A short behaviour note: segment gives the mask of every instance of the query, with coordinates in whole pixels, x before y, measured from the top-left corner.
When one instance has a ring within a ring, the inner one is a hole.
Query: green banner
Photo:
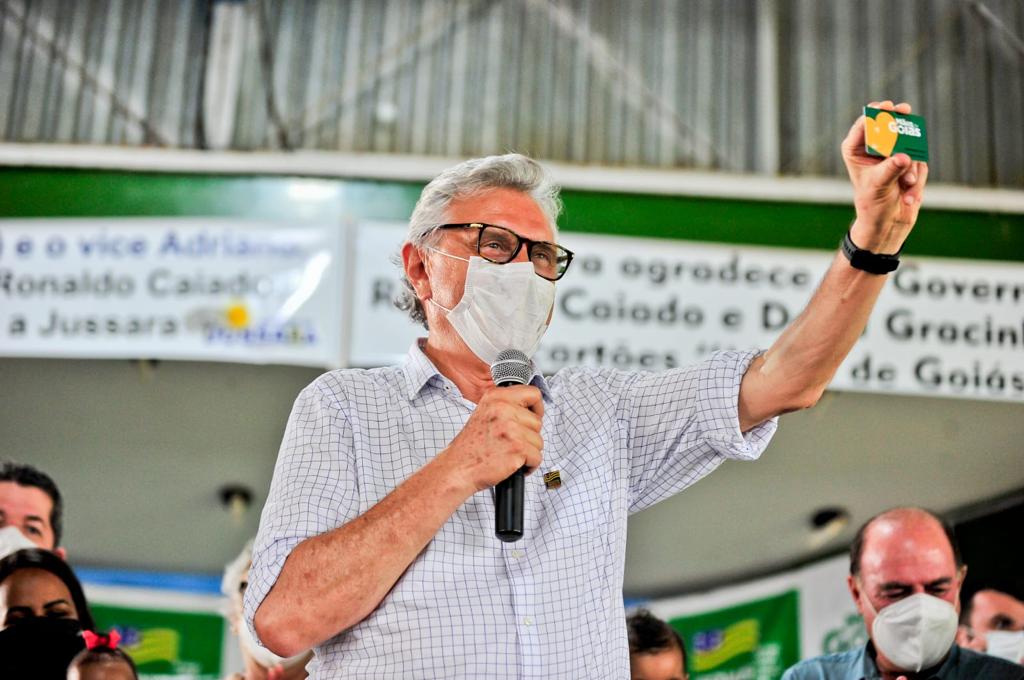
[[[98,630],[118,629],[122,635],[121,645],[137,664],[140,676],[143,680],[216,680],[220,679],[224,628],[224,620],[220,615],[212,613],[185,612],[121,607],[96,604],[91,607]]]
[[[687,647],[687,665],[693,680],[778,680],[786,669],[800,659],[799,636],[798,591],[792,590],[779,595],[697,615],[672,618],[669,623],[682,635]]]
[[[215,216],[252,217],[269,220],[301,218],[311,220],[407,220],[424,183],[359,179],[317,179],[280,176],[250,176],[44,168],[0,167],[0,217]],[[831,250],[835,250],[855,213],[851,203],[829,204],[733,198],[633,194],[566,189],[562,194],[566,210],[558,221],[562,229],[602,234]],[[929,208],[927,198],[918,225],[905,248],[905,254],[1006,261],[1024,261],[1024,214]],[[316,186],[330,199],[312,201],[304,198],[303,187]],[[736,180],[723,176],[723,183]]]

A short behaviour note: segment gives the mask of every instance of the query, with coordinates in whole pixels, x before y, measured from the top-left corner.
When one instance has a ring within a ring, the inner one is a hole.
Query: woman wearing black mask
[[[72,658],[85,647],[80,631],[94,628],[94,623],[80,584],[70,567],[54,553],[38,549],[24,549],[11,554],[0,561],[0,678],[36,678],[46,680],[66,677],[68,665]]]

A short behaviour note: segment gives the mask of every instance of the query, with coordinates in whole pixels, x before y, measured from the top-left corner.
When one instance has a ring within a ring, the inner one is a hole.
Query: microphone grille
[[[523,351],[512,349],[501,352],[490,366],[492,378],[496,384],[508,383],[527,384],[532,376],[533,372],[529,357]]]

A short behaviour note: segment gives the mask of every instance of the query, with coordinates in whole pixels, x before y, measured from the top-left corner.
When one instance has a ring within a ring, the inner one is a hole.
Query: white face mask
[[[450,310],[431,300],[434,305],[447,312],[447,319],[472,352],[487,364],[493,364],[500,352],[510,349],[520,350],[530,357],[534,354],[548,326],[548,319],[553,308],[555,287],[554,282],[542,278],[536,274],[533,264],[529,262],[501,264],[492,263],[480,257],[462,258],[431,248],[435,252],[456,259],[469,262],[462,299]]]
[[[1024,631],[989,631],[986,635],[987,653],[1019,664],[1024,664]]]
[[[872,640],[876,648],[901,670],[915,672],[932,667],[941,661],[951,648],[957,632],[958,618],[954,606],[945,600],[923,593],[919,593],[900,600],[883,608],[876,616],[872,625]],[[865,594],[869,609],[875,611]]]
[[[26,549],[39,548],[40,547],[31,541],[16,527],[11,526],[0,529],[0,559],[10,554],[19,550]]]
[[[306,656],[306,652],[287,658],[278,656],[266,648],[259,645],[245,623],[241,622],[238,628],[239,641],[243,652],[261,666],[265,668],[271,668],[280,664],[286,668],[295,666],[303,662]]]

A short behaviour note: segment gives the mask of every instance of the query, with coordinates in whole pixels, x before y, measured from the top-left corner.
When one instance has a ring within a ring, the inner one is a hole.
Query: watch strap
[[[847,231],[841,245],[841,250],[850,262],[852,267],[877,275],[887,274],[895,270],[899,265],[900,261],[899,257],[900,252],[893,254],[880,254],[859,248],[852,240],[850,231]]]

